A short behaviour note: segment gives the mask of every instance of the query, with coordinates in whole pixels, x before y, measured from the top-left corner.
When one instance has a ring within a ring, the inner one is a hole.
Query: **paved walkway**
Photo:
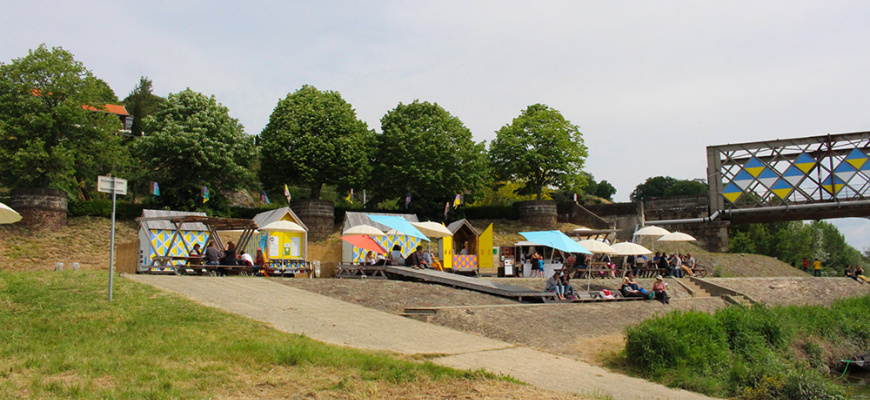
[[[345,302],[264,279],[162,276],[148,275],[123,275],[128,279],[177,293],[199,303],[267,323],[282,331],[299,334],[327,343],[365,349],[380,350],[406,354],[432,354],[444,356],[431,360],[439,364],[460,369],[484,369],[491,372],[506,374],[520,380],[543,388],[582,394],[610,395],[616,399],[707,399],[708,397],[687,391],[670,389],[661,385],[615,373],[583,362],[411,319]]]

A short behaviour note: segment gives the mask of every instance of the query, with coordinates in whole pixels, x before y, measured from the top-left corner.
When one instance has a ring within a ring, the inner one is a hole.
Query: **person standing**
[[[804,257],[802,260],[802,270],[805,272],[809,272],[809,261]]]
[[[813,273],[815,277],[821,277],[821,263],[819,259],[815,257],[813,264]]]

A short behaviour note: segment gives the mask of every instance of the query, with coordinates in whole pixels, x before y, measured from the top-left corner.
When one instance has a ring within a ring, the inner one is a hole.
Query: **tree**
[[[60,47],[48,48],[43,44],[23,58],[13,60],[11,64],[0,64],[0,184],[11,187],[59,188],[73,194],[81,187],[94,187],[97,175],[115,173],[127,163],[128,157],[119,137],[115,133],[122,127],[116,115],[99,111],[105,104],[116,100],[114,93],[103,81],[98,79],[68,52]]]
[[[245,133],[241,124],[235,119],[230,117],[228,109],[216,101],[214,96],[209,97],[188,88],[176,94],[170,94],[163,108],[143,121],[145,135],[135,143],[135,150],[150,179],[159,183],[161,191],[158,201],[171,207],[186,210],[196,209],[202,205],[201,189],[204,185],[208,188],[211,208],[219,208],[226,204],[221,192],[242,188],[253,183],[253,175],[250,168],[257,155],[253,138]]]
[[[669,176],[657,176],[649,178],[643,183],[638,185],[630,195],[631,201],[643,201],[656,198],[661,198],[704,195],[708,194],[708,186],[702,179],[686,180],[678,180]]]
[[[260,179],[268,190],[279,191],[287,182],[310,187],[312,199],[320,199],[322,185],[335,185],[342,191],[355,187],[359,189],[364,186],[371,170],[369,159],[374,140],[374,136],[365,123],[358,119],[354,109],[335,91],[320,91],[313,86],[305,85],[279,102],[270,117],[269,122],[260,135],[261,157]]]
[[[142,75],[138,84],[123,101],[127,111],[134,117],[130,133],[134,136],[142,136],[143,130],[142,131],[143,120],[149,116],[157,112],[161,106],[166,100],[163,98],[152,93],[152,81]]]
[[[461,121],[437,104],[417,100],[407,105],[401,103],[381,119],[382,134],[378,135],[378,149],[375,155],[374,184],[378,190],[378,198],[399,198],[403,209],[406,196],[410,191],[412,197],[411,210],[434,216],[440,215],[447,201],[453,201],[457,193],[470,193],[466,201],[471,201],[483,186],[488,175],[484,144],[474,142],[470,131]]]
[[[536,104],[530,106],[509,124],[497,131],[497,137],[490,145],[490,158],[496,181],[511,181],[515,180],[525,182],[519,194],[535,194],[537,199],[541,199],[544,188],[549,186],[564,187],[569,186],[571,182],[580,172],[588,153],[578,126],[572,124],[556,110],[542,104]]]

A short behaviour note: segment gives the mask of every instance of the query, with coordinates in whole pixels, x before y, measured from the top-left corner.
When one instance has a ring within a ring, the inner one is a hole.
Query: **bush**
[[[68,214],[73,217],[84,216],[103,217],[110,218],[112,210],[112,201],[109,199],[95,199],[87,201],[71,201],[68,205]],[[130,220],[141,217],[143,209],[148,207],[142,204],[116,201],[116,219]]]
[[[519,216],[517,210],[512,206],[477,206],[471,207],[460,208],[454,211],[456,214],[457,219],[465,218],[472,220],[488,220],[501,219],[518,220]]]

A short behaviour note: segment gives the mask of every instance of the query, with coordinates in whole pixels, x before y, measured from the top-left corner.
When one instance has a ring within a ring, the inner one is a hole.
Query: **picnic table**
[[[298,274],[307,273],[309,277],[312,277],[311,270],[312,272],[311,263],[304,260],[294,259],[269,259],[263,269],[264,275],[269,276],[282,276],[280,277],[295,276]]]

